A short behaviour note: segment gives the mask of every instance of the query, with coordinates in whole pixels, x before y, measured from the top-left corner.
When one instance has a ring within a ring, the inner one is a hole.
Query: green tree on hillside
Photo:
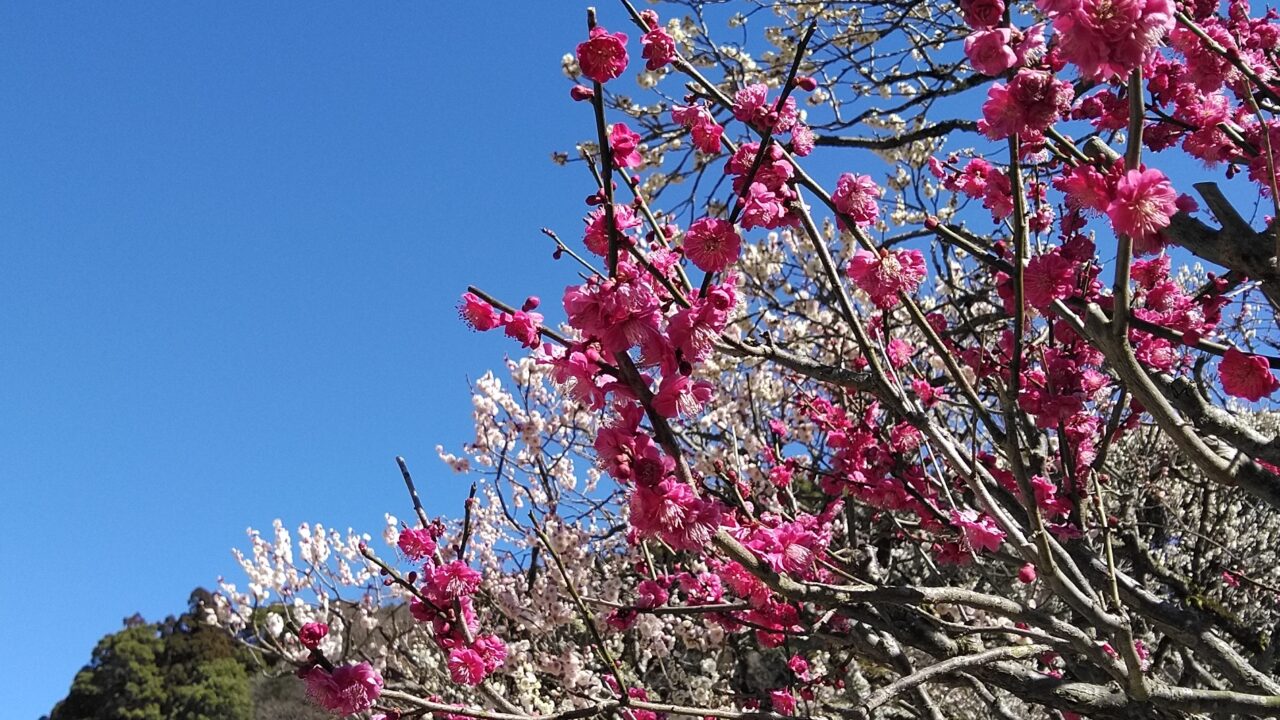
[[[67,697],[54,708],[49,720],[249,720],[253,716],[252,689],[246,668],[248,657],[223,630],[200,623],[195,613],[209,594],[202,589],[191,593],[188,612],[160,623],[147,623],[138,615],[125,621],[125,628],[102,639],[94,649],[90,663],[77,674]]]

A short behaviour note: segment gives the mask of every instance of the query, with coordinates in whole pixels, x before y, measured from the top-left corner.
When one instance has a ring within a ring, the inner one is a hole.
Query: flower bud
[[[1035,581],[1037,577],[1037,572],[1035,567],[1032,563],[1027,563],[1020,568],[1017,575],[1018,581],[1024,584],[1029,584]]]

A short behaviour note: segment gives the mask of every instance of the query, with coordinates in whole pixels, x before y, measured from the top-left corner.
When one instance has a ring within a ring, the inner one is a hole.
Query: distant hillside
[[[172,616],[159,623],[149,623],[137,615],[124,621],[124,628],[100,639],[88,664],[78,672],[67,695],[43,720],[319,720],[330,716],[309,704],[301,684],[282,667],[283,677],[268,677],[237,642],[222,630],[199,622],[197,610],[210,593],[200,588],[192,593],[187,611],[176,618]]]

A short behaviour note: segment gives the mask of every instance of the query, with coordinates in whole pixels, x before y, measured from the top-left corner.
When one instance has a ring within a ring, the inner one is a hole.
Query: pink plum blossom
[[[587,40],[577,46],[576,56],[583,75],[596,82],[605,83],[621,75],[628,63],[628,56],[626,48],[627,36],[622,32],[610,33],[604,28],[598,26],[591,29]]]
[[[379,673],[367,662],[338,666],[331,672],[321,667],[313,667],[306,672],[305,678],[309,695],[315,703],[327,710],[340,715],[351,715],[369,710],[382,693],[383,681]]]
[[[876,305],[883,309],[889,309],[898,305],[898,292],[912,293],[919,287],[926,275],[923,254],[917,250],[881,251],[877,253],[860,250],[855,253],[846,270],[847,274],[859,288],[868,294]]]

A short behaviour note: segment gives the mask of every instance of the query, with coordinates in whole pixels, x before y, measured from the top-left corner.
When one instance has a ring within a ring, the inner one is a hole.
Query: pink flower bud
[[[323,623],[314,622],[305,624],[301,627],[298,633],[299,640],[304,647],[314,650],[319,644],[324,637],[328,635],[329,631],[327,624]]]

